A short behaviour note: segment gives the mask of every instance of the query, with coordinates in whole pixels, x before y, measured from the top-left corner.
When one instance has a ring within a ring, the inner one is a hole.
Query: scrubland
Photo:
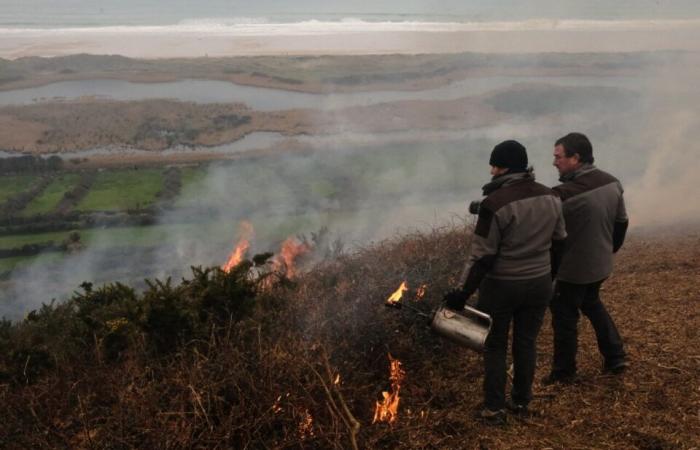
[[[152,284],[142,295],[118,284],[100,288],[88,285],[69,302],[32,313],[22,322],[2,325],[2,413],[0,443],[6,448],[348,448],[634,448],[652,449],[693,448],[700,445],[699,336],[700,319],[698,278],[700,237],[693,227],[665,235],[633,232],[618,256],[614,275],[606,282],[602,295],[626,342],[632,367],[620,376],[603,375],[593,332],[585,320],[581,324],[579,360],[580,382],[571,386],[544,386],[535,381],[534,416],[524,419],[511,418],[504,428],[487,427],[472,418],[481,400],[481,362],[478,354],[453,345],[432,334],[425,320],[414,309],[430,313],[460,274],[470,237],[469,227],[458,226],[401,236],[361,249],[357,253],[329,256],[292,280],[270,273],[262,255],[230,272],[197,270],[186,280]],[[375,405],[391,387],[388,355],[400,361],[405,375],[400,385],[398,414],[394,423],[373,423]],[[547,316],[538,343],[537,380],[546,375],[551,355],[551,332]],[[402,301],[412,308],[389,309],[383,303],[404,279],[410,285]],[[416,290],[425,284],[427,293],[420,299]]]

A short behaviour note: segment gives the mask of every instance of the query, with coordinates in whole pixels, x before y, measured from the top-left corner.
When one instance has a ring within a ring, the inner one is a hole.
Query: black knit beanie
[[[526,149],[522,144],[514,140],[507,140],[496,145],[493,150],[490,157],[489,164],[497,167],[510,169],[510,172],[518,172],[527,171],[528,159]]]

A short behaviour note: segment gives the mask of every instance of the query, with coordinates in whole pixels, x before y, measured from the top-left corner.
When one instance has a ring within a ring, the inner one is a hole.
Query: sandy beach
[[[479,24],[383,23],[262,24],[224,27],[188,27],[166,26],[38,29],[0,28],[0,58],[13,59],[31,56],[60,56],[81,53],[126,56],[136,58],[175,58],[265,55],[361,55],[477,52],[484,53],[587,52],[626,52],[668,50],[700,51],[700,20],[676,21],[553,21],[499,22]]]

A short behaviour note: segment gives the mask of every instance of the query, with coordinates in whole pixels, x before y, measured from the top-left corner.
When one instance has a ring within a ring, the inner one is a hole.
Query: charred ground
[[[133,304],[190,310],[191,334],[158,335],[158,325],[143,320],[144,314],[127,317],[114,301],[104,314],[81,315],[55,307],[11,326],[5,323],[2,344],[7,347],[1,370],[6,374],[0,392],[3,405],[0,444],[8,448],[352,448],[354,435],[358,448],[693,448],[700,445],[698,373],[700,369],[700,289],[698,285],[700,234],[686,229],[669,235],[634,233],[618,256],[614,276],[605,284],[604,299],[626,341],[633,367],[622,376],[602,376],[592,328],[582,321],[579,360],[581,383],[564,388],[535,385],[534,418],[513,420],[503,429],[483,426],[471,418],[481,399],[481,362],[479,356],[433,336],[424,320],[407,308],[396,310],[383,307],[384,300],[406,279],[410,287],[403,301],[427,312],[439,304],[442,294],[453,285],[463,265],[470,231],[460,226],[428,233],[401,236],[319,264],[293,283],[285,281],[253,283],[239,271],[227,275],[214,271],[204,280],[200,275],[171,288],[156,285]],[[407,375],[401,387],[399,417],[393,425],[372,423],[375,403],[389,387],[387,353],[400,360]],[[548,316],[538,342],[539,354],[537,380],[546,374],[551,356],[551,333]],[[74,319],[91,319],[92,333],[70,335],[61,324]],[[120,324],[133,330],[126,341],[114,348],[105,346]],[[416,299],[416,287],[429,285],[424,299]],[[227,298],[223,310],[209,300]],[[82,352],[70,353],[68,344],[80,347]]]

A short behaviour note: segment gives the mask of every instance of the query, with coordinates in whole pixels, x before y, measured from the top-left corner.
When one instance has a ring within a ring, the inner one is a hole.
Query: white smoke
[[[680,55],[656,70],[647,87],[649,97],[646,115],[639,124],[637,135],[647,148],[644,169],[640,175],[633,177],[626,194],[632,226],[662,226],[687,223],[700,223],[700,203],[696,200],[699,192],[698,177],[700,170],[700,142],[697,136],[700,129],[700,111],[697,107],[700,101],[700,90],[697,85],[700,68],[698,54]]]

